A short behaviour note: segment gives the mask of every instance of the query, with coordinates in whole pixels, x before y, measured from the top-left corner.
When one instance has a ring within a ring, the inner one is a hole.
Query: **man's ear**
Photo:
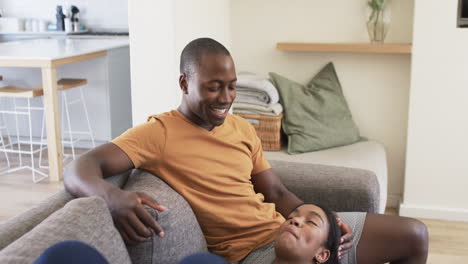
[[[179,85],[184,94],[188,94],[188,82],[187,77],[185,73],[181,73],[179,77]]]
[[[315,255],[315,259],[320,263],[325,263],[330,257],[330,250],[323,248]]]

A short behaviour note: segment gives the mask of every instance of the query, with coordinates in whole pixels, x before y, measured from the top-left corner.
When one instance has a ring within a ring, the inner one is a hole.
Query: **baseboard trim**
[[[387,197],[387,201],[386,206],[388,208],[396,209],[400,206],[401,200],[401,195],[391,194],[390,193]]]
[[[399,215],[404,216],[418,218],[433,219],[440,220],[455,221],[459,221],[468,222],[468,209],[458,208],[448,208],[423,206],[419,206],[411,204],[405,203],[401,203],[399,210]]]

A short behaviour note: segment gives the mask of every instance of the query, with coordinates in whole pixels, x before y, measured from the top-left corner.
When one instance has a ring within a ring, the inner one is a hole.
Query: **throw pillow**
[[[360,140],[359,130],[353,120],[348,106],[343,94],[341,86],[333,64],[329,62],[308,84],[303,85],[288,79],[276,73],[269,73],[270,76],[280,95],[280,100],[284,108],[285,115],[282,123],[283,129],[288,138],[288,154],[295,154],[313,151],[350,144]]]

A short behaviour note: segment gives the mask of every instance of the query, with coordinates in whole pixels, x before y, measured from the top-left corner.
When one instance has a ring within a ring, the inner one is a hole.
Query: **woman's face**
[[[320,262],[324,262],[330,257],[330,251],[324,247],[326,241],[328,236],[329,228],[329,223],[326,215],[321,208],[310,204],[306,204],[299,207],[292,212],[281,226],[278,231],[275,243],[275,251],[277,256],[281,258],[295,260],[295,261],[300,260],[310,263],[315,259]]]

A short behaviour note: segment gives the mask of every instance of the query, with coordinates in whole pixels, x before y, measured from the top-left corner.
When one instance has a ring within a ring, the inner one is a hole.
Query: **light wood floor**
[[[35,204],[63,188],[62,183],[49,183],[47,179],[37,184],[33,184],[30,171],[24,170],[9,174],[0,175],[0,224],[11,217],[26,210]],[[430,242],[428,263],[432,264],[447,263],[468,263],[468,223],[460,222],[442,221],[421,219],[427,226],[429,230]],[[386,213],[396,215],[396,209],[388,209]],[[0,169],[3,164],[4,157],[0,154]]]
[[[425,219],[418,219],[427,225],[429,236],[429,257],[427,263],[431,264],[454,263],[462,264],[463,263],[468,263],[468,222],[463,222],[445,221]],[[397,209],[388,208],[385,214],[397,215]]]

